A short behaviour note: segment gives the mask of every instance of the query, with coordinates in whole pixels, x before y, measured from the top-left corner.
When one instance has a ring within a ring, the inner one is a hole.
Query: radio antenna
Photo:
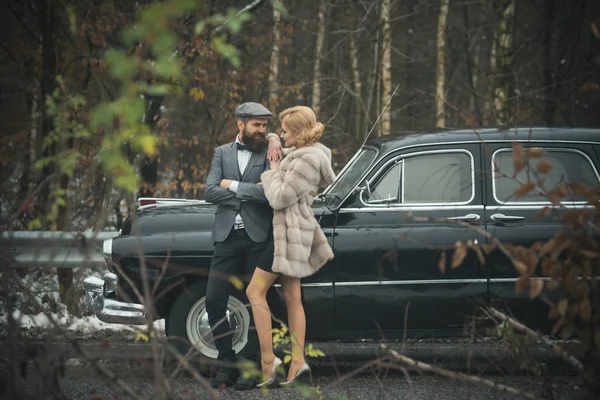
[[[385,105],[371,129],[365,138],[365,139],[361,147],[365,144],[369,137],[372,132],[383,114],[385,110],[389,104],[392,98],[398,89],[399,88],[399,84],[398,84],[389,98]]]

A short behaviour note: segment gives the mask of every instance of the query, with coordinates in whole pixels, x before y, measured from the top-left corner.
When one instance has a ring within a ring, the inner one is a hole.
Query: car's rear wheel
[[[187,287],[179,294],[170,308],[165,325],[170,342],[183,356],[193,347],[201,356],[210,359],[216,359],[218,354],[211,333],[206,310],[206,281],[197,281]],[[250,322],[250,315],[241,292],[238,296],[230,296],[227,309],[227,315],[230,326],[234,330],[233,339],[233,349],[237,353],[243,350],[248,342],[248,333]]]

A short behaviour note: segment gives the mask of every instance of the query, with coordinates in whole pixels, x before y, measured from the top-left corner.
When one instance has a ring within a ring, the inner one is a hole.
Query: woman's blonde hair
[[[314,112],[311,108],[304,106],[296,106],[284,110],[277,116],[282,123],[285,120],[287,128],[297,134],[297,141],[299,146],[311,145],[317,142],[320,138],[324,129],[324,125],[316,120],[316,116]]]

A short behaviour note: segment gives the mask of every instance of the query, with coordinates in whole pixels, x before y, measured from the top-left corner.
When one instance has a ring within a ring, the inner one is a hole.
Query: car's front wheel
[[[165,327],[169,342],[184,356],[192,347],[203,356],[212,359],[217,359],[218,352],[214,344],[206,310],[206,281],[196,281],[184,289],[176,298],[167,315]],[[250,322],[250,316],[244,300],[243,293],[234,296],[230,296],[227,308],[227,316],[230,327],[234,330],[233,339],[233,349],[237,353],[243,350],[248,342],[248,333]]]

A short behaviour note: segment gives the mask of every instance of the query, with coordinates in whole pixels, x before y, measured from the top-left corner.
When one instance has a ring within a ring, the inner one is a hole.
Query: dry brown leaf
[[[528,271],[527,265],[524,263],[520,261],[514,261],[514,264],[515,268],[520,275],[525,275]]]
[[[556,241],[554,238],[549,240],[541,247],[540,252],[540,254],[543,255],[550,253],[555,246],[556,245]]]
[[[581,182],[572,182],[567,185],[568,188],[571,192],[584,197],[588,197],[592,195],[592,192],[589,187],[585,184]]]
[[[539,259],[537,255],[534,251],[528,250],[524,255],[523,259],[528,267],[529,271],[533,273],[535,269],[539,262]]]
[[[480,246],[475,245],[471,247],[476,253],[479,261],[481,265],[484,265],[485,263],[485,258]]]
[[[540,279],[530,279],[529,286],[529,295],[531,299],[536,298],[542,291],[544,287],[544,281]]]
[[[529,278],[525,277],[521,277],[516,281],[515,286],[515,292],[517,293],[521,293],[526,290],[529,284]]]
[[[518,188],[517,189],[514,194],[516,198],[520,198],[525,196],[535,189],[535,184],[531,182],[527,182],[523,184]]]
[[[547,289],[552,290],[553,290],[557,289],[560,285],[559,281],[553,280],[546,284]]]
[[[467,254],[467,249],[466,245],[462,242],[456,242],[454,254],[453,255],[451,267],[454,269],[461,265],[465,258]]]
[[[547,277],[551,276],[554,268],[554,261],[553,261],[549,259],[544,259],[542,262],[541,270],[542,268],[542,274]]]
[[[566,321],[565,318],[559,318],[553,327],[551,333],[552,335],[556,335],[560,329]]]
[[[438,264],[439,269],[442,274],[445,274],[446,268],[446,251],[442,251],[439,263]]]
[[[513,146],[513,164],[514,170],[513,179],[525,166],[525,156],[524,152],[523,147],[522,145],[518,143],[514,143]]]
[[[568,273],[565,279],[565,285],[568,291],[573,293],[577,292],[577,285],[579,274],[579,270],[575,268],[572,268]]]
[[[494,243],[487,243],[483,245],[483,249],[486,255],[488,255],[496,248],[496,244]]]
[[[545,149],[537,147],[536,148],[532,148],[528,149],[526,153],[527,157],[532,158],[538,158],[546,154],[547,153]]]
[[[561,335],[564,340],[566,340],[570,338],[572,336],[575,329],[574,324],[570,323],[567,323],[563,328],[561,332]]]
[[[541,173],[541,174],[545,174],[549,173],[552,169],[552,165],[551,161],[547,160],[543,160],[539,162],[537,166],[537,171]]]
[[[535,217],[537,221],[538,220],[544,217],[549,215],[552,211],[552,208],[546,206],[541,209],[541,210],[537,212]]]
[[[564,298],[560,300],[558,304],[558,311],[559,315],[563,317],[566,316],[568,309],[569,304],[569,300],[565,298]]]
[[[590,305],[590,301],[591,300],[586,297],[580,304],[579,302],[579,315],[584,322],[588,322],[592,316],[592,308]]]
[[[569,307],[567,315],[571,318],[575,318],[578,314],[579,311],[577,303],[571,303]]]

